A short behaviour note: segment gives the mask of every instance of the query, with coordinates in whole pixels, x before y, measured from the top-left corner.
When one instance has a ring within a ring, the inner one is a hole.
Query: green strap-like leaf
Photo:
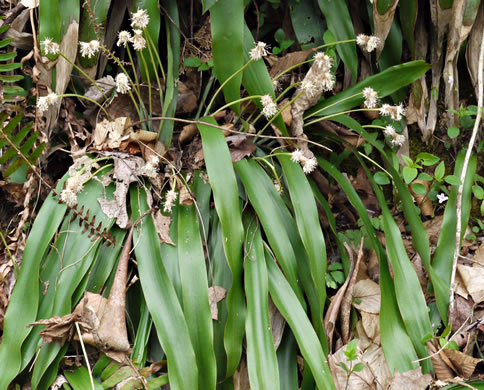
[[[208,293],[208,285],[204,254],[199,228],[197,212],[194,204],[185,206],[180,206],[178,218],[178,254],[183,300],[183,308],[195,353],[199,371],[199,390],[216,388],[216,373],[215,356],[213,346],[213,328]]]
[[[212,37],[212,52],[214,63],[214,71],[216,76],[221,84],[240,69],[244,63],[243,43],[244,27],[244,5],[242,0],[220,0],[210,8],[210,17]],[[226,102],[229,103],[240,98],[240,87],[242,78],[242,74],[237,74],[231,81],[227,83],[223,90]],[[240,112],[240,104],[232,105],[232,109],[236,112]]]
[[[232,273],[232,285],[228,293],[227,300],[228,317],[224,337],[224,342],[227,355],[227,369],[226,376],[229,377],[233,375],[239,363],[242,351],[242,341],[244,333],[245,319],[245,306],[242,279],[243,264],[242,259],[242,250],[244,234],[240,210],[238,188],[230,154],[224,135],[220,130],[204,125],[198,125],[202,138],[204,156],[208,174],[212,188],[215,206],[222,227],[223,241],[225,254]],[[216,124],[215,120],[208,118],[209,123]]]
[[[147,215],[139,224],[140,228],[135,230],[133,238],[135,244],[135,252],[138,263],[138,270],[141,283],[146,302],[156,328],[158,337],[167,357],[170,382],[170,387],[177,390],[198,389],[198,370],[194,350],[191,342],[187,324],[175,291],[162,262],[158,235],[151,215]],[[148,210],[147,197],[145,190],[132,187],[130,192],[133,214],[134,220]]]
[[[325,390],[336,389],[334,382],[318,338],[307,316],[288,282],[272,258],[266,252],[266,259],[269,281],[269,290],[274,303],[288,323],[296,339],[301,352],[312,372],[319,390]]]
[[[43,204],[36,218],[26,243],[20,273],[17,280],[16,285],[10,298],[9,305],[4,319],[2,343],[0,345],[0,361],[4,362],[0,366],[0,389],[7,389],[9,384],[19,372],[21,365],[21,358],[20,347],[31,330],[27,325],[35,321],[38,308],[39,296],[39,265],[47,249],[65,214],[66,206],[58,203],[51,193]],[[61,190],[66,177],[57,185],[57,191]]]
[[[247,221],[247,241],[245,247],[245,288],[247,303],[246,336],[247,342],[247,363],[251,389],[276,390],[280,389],[278,368],[271,327],[268,304],[268,278],[260,227],[255,217],[251,216]]]

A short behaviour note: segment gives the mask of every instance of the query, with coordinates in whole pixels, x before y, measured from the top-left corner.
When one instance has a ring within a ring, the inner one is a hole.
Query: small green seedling
[[[364,368],[364,363],[358,363],[353,366],[354,361],[358,358],[357,351],[357,340],[355,339],[348,343],[347,348],[343,352],[346,356],[349,363],[349,367],[343,362],[339,362],[339,364],[344,371],[345,371],[347,376],[345,390],[347,390],[349,385],[349,380],[351,376],[354,372],[361,372]]]

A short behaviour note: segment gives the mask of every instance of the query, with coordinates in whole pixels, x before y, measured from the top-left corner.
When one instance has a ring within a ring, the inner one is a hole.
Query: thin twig
[[[454,312],[454,304],[455,288],[454,284],[458,258],[460,251],[462,220],[461,212],[462,208],[462,199],[464,182],[467,174],[467,169],[477,135],[479,130],[483,104],[483,81],[482,77],[484,61],[484,32],[481,40],[481,44],[478,67],[478,104],[477,113],[472,134],[465,157],[460,178],[461,183],[458,188],[456,207],[457,216],[455,244],[450,289],[450,296],[449,313]]]
[[[87,368],[91,384],[92,390],[95,390],[95,387],[91,369],[88,357],[83,340],[79,325],[77,321],[75,323],[76,328],[79,338],[81,346],[84,356],[86,363]]]

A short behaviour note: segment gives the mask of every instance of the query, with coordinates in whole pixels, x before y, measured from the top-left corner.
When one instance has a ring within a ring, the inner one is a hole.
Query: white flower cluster
[[[174,189],[170,189],[166,194],[165,198],[164,207],[164,212],[166,212],[171,213],[174,203],[177,198],[177,193]]]
[[[60,49],[59,44],[55,42],[50,38],[45,38],[44,41],[41,42],[41,44],[44,48],[45,54],[50,55],[48,54],[52,54],[54,55],[58,54]]]
[[[119,32],[118,37],[117,46],[119,47],[123,46],[125,48],[129,41],[133,44],[133,48],[137,51],[144,50],[147,46],[146,40],[143,36],[143,31],[148,25],[150,19],[147,10],[143,9],[138,9],[137,12],[132,14],[131,23],[131,27],[133,27],[133,35],[129,32],[125,30]]]
[[[267,56],[268,53],[266,49],[267,48],[267,44],[263,42],[257,42],[256,46],[252,49],[250,51],[250,55],[251,59],[255,61],[259,60],[263,57]]]
[[[277,104],[273,101],[271,96],[267,94],[261,97],[261,103],[263,107],[262,113],[268,120],[272,117],[277,114],[278,110]]]
[[[363,89],[363,95],[365,99],[364,104],[366,108],[373,108],[377,107],[378,101],[378,96],[377,92],[373,89],[369,87]]]
[[[294,162],[300,163],[302,167],[305,174],[308,174],[312,172],[317,166],[317,161],[314,157],[310,158],[305,157],[303,153],[300,149],[296,149],[295,151],[291,153],[291,160]]]
[[[120,73],[116,76],[115,80],[116,84],[116,90],[118,93],[125,94],[129,92],[131,88],[129,84],[129,80],[126,74],[124,73]]]
[[[330,71],[333,64],[333,59],[329,56],[322,52],[317,52],[314,56],[314,60],[317,65],[321,68],[323,72],[328,72]]]
[[[362,49],[368,51],[366,52],[371,52],[377,48],[380,44],[380,38],[379,38],[375,36],[370,36],[363,34],[359,34],[356,38],[356,42]]]
[[[54,105],[58,102],[59,99],[57,95],[53,92],[52,92],[47,95],[39,98],[37,102],[37,107],[42,113],[48,111],[49,107],[49,106]]]
[[[385,126],[384,134],[387,136],[391,138],[391,143],[396,146],[400,147],[401,146],[405,143],[406,139],[404,135],[396,133],[395,129],[390,125]]]
[[[96,40],[92,40],[89,42],[81,42],[79,43],[81,56],[91,58],[95,56],[98,52],[100,48],[100,42]]]
[[[381,108],[380,109],[380,114],[385,116],[389,116],[394,120],[396,121],[400,121],[405,114],[405,108],[404,110],[402,103],[397,106],[392,106],[388,104],[383,104]]]
[[[160,161],[158,157],[156,156],[152,156],[150,160],[142,167],[142,174],[148,177],[149,178],[154,179],[157,175],[157,169],[159,165]]]
[[[83,190],[83,185],[82,178],[77,175],[72,176],[67,179],[65,188],[61,191],[60,197],[61,201],[65,203],[68,207],[74,207],[77,203],[77,194]]]

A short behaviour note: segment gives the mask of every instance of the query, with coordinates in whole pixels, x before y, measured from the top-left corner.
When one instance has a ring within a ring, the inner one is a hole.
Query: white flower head
[[[54,54],[52,55],[58,54],[60,48],[58,43],[54,42],[51,38],[45,38],[44,41],[41,42],[41,44],[44,48],[45,54],[49,55],[50,54]]]
[[[373,108],[377,107],[378,99],[378,95],[376,91],[372,88],[368,87],[363,89],[363,95],[365,99],[364,104],[366,108]]]
[[[70,207],[74,207],[77,203],[77,195],[71,189],[67,188],[61,192],[60,197],[61,201],[65,203],[66,205]]]
[[[129,84],[129,80],[126,74],[124,73],[120,73],[116,76],[115,80],[116,84],[116,91],[119,93],[124,94],[128,93],[131,88]]]
[[[174,202],[177,198],[177,193],[174,191],[176,190],[170,189],[166,194],[164,205],[164,212],[169,212],[171,213],[172,208],[174,204]]]
[[[142,174],[147,177],[153,179],[158,175],[157,168],[156,164],[155,166],[151,161],[149,162],[147,162],[141,169]]]
[[[272,117],[277,114],[278,110],[277,104],[273,101],[271,96],[267,94],[268,95],[263,95],[260,100],[263,107],[262,114],[268,119]]]
[[[301,150],[299,149],[297,149],[291,153],[291,160],[298,163],[300,162],[305,158]]]
[[[318,75],[315,81],[316,86],[322,89],[323,93],[325,91],[330,91],[333,89],[335,82],[335,78],[333,74],[329,72],[325,72]]]
[[[44,112],[48,110],[50,105],[54,105],[58,102],[59,98],[53,91],[46,96],[40,97],[37,102],[37,108],[42,112]]]
[[[356,38],[356,43],[361,47],[368,52],[370,52],[376,49],[380,44],[380,38],[379,38],[375,36],[370,36],[363,34],[359,34]]]
[[[329,56],[322,52],[317,52],[314,56],[315,63],[321,68],[323,72],[329,72],[331,68],[333,63],[333,59]]]
[[[132,19],[131,25],[132,27],[142,29],[146,28],[149,23],[149,16],[146,9],[138,9],[137,12],[133,13],[132,16],[131,21]]]
[[[311,96],[314,95],[317,89],[317,86],[313,82],[306,79],[304,79],[301,83],[301,87],[305,92],[307,94]]]
[[[385,135],[393,138],[396,133],[394,127],[390,125],[387,125],[385,128],[384,133]]]
[[[250,58],[256,61],[259,60],[263,57],[267,56],[268,53],[266,49],[267,48],[267,44],[263,42],[257,42],[256,46],[252,49],[250,51]]]
[[[83,186],[82,180],[76,175],[75,176],[69,177],[67,180],[66,185],[66,189],[70,190],[71,191],[75,194],[76,194],[82,191],[84,187]]]
[[[439,204],[441,204],[447,201],[448,199],[448,195],[447,197],[445,193],[441,193],[437,195],[437,197]]]
[[[392,140],[392,144],[396,146],[400,147],[405,143],[406,139],[406,137],[405,136],[401,134],[395,133],[395,135]]]
[[[99,41],[95,40],[91,40],[90,42],[80,42],[80,48],[81,56],[91,58],[95,56],[99,50],[100,49],[100,45]]]
[[[136,30],[138,29],[134,30],[134,35],[131,39],[131,41],[133,44],[134,49],[137,51],[139,51],[146,48],[146,41],[143,36],[142,34],[142,30]]]
[[[397,106],[392,106],[388,104],[383,104],[381,108],[380,109],[380,114],[386,116],[390,116],[393,120],[400,121],[405,114],[405,108],[404,110],[402,103]]]
[[[131,39],[131,35],[128,31],[124,30],[118,33],[118,37],[117,46],[119,47],[124,46],[125,48],[127,44]]]
[[[302,161],[303,172],[306,174],[308,174],[312,172],[317,166],[317,161],[314,157],[309,159],[308,158],[304,158]]]

